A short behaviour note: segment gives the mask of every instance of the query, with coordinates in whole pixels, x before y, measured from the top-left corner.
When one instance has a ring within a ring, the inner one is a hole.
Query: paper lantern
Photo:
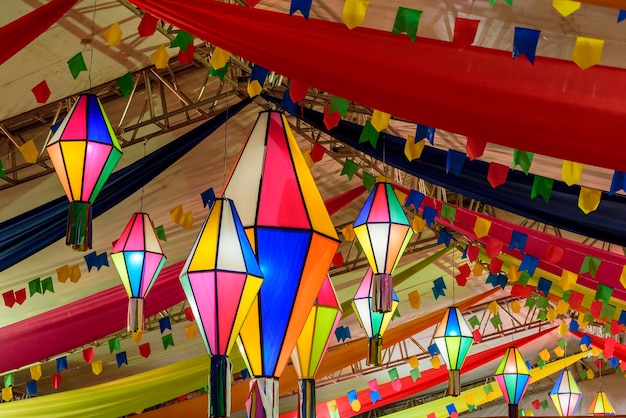
[[[373,187],[365,203],[354,224],[354,231],[365,253],[374,274],[373,310],[383,313],[392,310],[392,302],[393,284],[391,275],[413,233],[409,222],[397,197],[390,183],[380,182]]]
[[[333,286],[329,276],[327,275],[311,310],[291,356],[292,362],[299,378],[299,391],[298,395],[299,405],[299,418],[312,418],[316,417],[315,384],[315,375],[330,343],[335,330],[341,318],[342,311]]]
[[[227,357],[235,343],[242,325],[262,284],[262,274],[232,199],[218,198],[214,203],[202,227],[180,274],[180,281],[207,349],[211,357],[211,368],[209,386],[209,416],[214,417],[230,416],[230,396],[232,365]]]
[[[528,386],[531,377],[528,369],[517,347],[509,347],[495,373],[495,378],[502,392],[506,403],[509,404],[509,418],[518,418],[519,414],[518,405],[522,398]]]
[[[606,393],[602,391],[598,391],[595,395],[588,410],[587,415],[592,416],[615,416],[615,411],[608,399]]]
[[[235,202],[264,277],[263,285],[240,331],[241,348],[244,352],[253,377],[249,407],[249,416],[265,413],[270,416],[277,414],[278,379],[285,367],[300,335],[338,247],[338,236],[317,187],[285,117],[280,112],[266,111],[260,113],[227,181],[224,194]]]
[[[369,338],[368,343],[368,350],[367,365],[378,365],[381,363],[382,343],[382,338],[392,318],[399,302],[397,295],[392,290],[392,304],[391,311],[383,313],[374,311],[372,307],[374,289],[373,279],[374,273],[369,267],[354,297],[352,305],[355,313],[363,329]]]
[[[134,213],[118,240],[114,243],[111,256],[123,284],[129,297],[128,318],[127,328],[129,332],[145,329],[144,304],[144,299],[154,284],[158,275],[166,261],[162,248],[152,222],[147,213]]]
[[[563,370],[559,375],[552,390],[549,394],[554,404],[559,416],[573,416],[582,398],[582,393],[573,375],[567,370]]]
[[[453,306],[447,310],[441,322],[436,328],[433,339],[449,371],[448,391],[450,396],[459,396],[460,392],[460,371],[474,340],[473,335],[459,308]]]
[[[47,150],[58,177],[70,202],[66,234],[66,244],[76,251],[85,251],[91,248],[91,234],[92,205],[122,155],[122,150],[100,102],[96,95],[88,94],[79,97],[48,143]]]

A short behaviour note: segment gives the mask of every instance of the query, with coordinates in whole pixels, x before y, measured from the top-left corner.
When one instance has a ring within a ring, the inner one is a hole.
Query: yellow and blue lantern
[[[460,392],[460,371],[465,360],[473,343],[473,335],[459,308],[454,306],[448,309],[439,325],[436,328],[433,339],[449,371],[449,383],[448,392],[450,396],[459,396]]]
[[[548,393],[553,402],[559,416],[573,416],[582,398],[582,393],[572,373],[568,370],[562,370],[555,382],[553,389]]]

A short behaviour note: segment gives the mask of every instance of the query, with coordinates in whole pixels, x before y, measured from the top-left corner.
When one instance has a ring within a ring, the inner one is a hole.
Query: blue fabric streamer
[[[288,112],[291,114],[295,114],[296,109],[297,105],[295,104],[291,98],[290,93],[290,89],[286,89],[283,96],[282,100],[280,104],[280,109]]]
[[[579,328],[579,325],[577,321],[573,319],[570,322],[568,330],[572,332],[578,332]]]
[[[534,65],[535,54],[540,33],[540,31],[526,28],[516,27],[514,32],[513,51],[513,59],[516,59],[519,55],[524,54],[533,65]]]
[[[451,238],[452,238],[451,234],[444,230],[442,230],[439,235],[437,243],[437,245],[441,244],[445,244],[446,248],[450,246]]]
[[[56,367],[57,373],[61,372],[63,370],[68,368],[67,361],[67,357],[65,356],[61,357],[56,359]]]
[[[352,390],[346,394],[348,398],[350,403],[351,403],[354,401],[358,400],[358,396],[356,390]]]
[[[624,310],[622,310],[619,317],[618,322],[619,325],[626,325],[626,311]]]
[[[269,72],[269,70],[263,67],[256,64],[252,67],[252,68],[250,76],[250,81],[254,81],[254,80],[258,81],[261,86],[263,86],[266,78]]]
[[[621,190],[626,191],[626,173],[618,171],[615,171],[612,180],[610,188],[609,195],[613,195],[617,192]]]
[[[34,380],[30,380],[32,381],[28,381],[26,385],[27,390],[27,394],[31,396],[34,395],[38,395],[38,393],[37,382]]]
[[[433,281],[434,286],[440,289],[447,289],[447,287],[443,278],[444,277],[439,277]]]
[[[584,345],[588,347],[590,347],[592,340],[592,339],[589,335],[585,334],[584,333],[580,340],[579,345]]]
[[[435,357],[438,354],[440,354],[440,350],[438,349],[437,345],[433,343],[428,347],[428,351],[431,357]]]
[[[372,402],[372,404],[375,404],[377,401],[382,400],[380,393],[377,391],[370,391],[370,398]]]
[[[126,351],[124,351],[116,354],[116,360],[118,369],[119,368],[124,364],[128,365],[127,355]]]
[[[165,317],[160,319],[159,320],[160,333],[163,334],[163,332],[167,329],[172,330],[170,318],[169,317]]]

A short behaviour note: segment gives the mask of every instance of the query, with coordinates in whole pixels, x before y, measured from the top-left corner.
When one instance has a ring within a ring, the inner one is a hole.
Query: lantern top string
[[[228,131],[229,113],[229,109],[230,87],[227,79],[225,83],[226,87],[226,117],[224,131],[224,146],[223,169],[223,195],[222,197],[226,198],[226,191],[227,169],[227,139]]]
[[[91,70],[93,62],[94,48],[95,26],[95,22],[97,6],[97,0],[94,0],[93,5],[93,12],[91,26],[90,57],[89,65],[88,70],[88,76],[89,90],[91,93],[92,87]]]

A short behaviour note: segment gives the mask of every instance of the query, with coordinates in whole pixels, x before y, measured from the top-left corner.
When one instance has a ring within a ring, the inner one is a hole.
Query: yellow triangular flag
[[[620,282],[625,289],[626,287],[626,264],[623,268],[622,272],[620,276]]]
[[[64,283],[66,282],[70,275],[70,269],[68,265],[64,265],[64,266],[57,268],[57,277],[59,282]]]
[[[518,281],[521,276],[522,272],[518,272],[518,268],[515,264],[511,264],[508,270],[507,277],[509,281],[514,282]]]
[[[132,331],[132,338],[133,342],[138,343],[142,340],[143,335],[143,331],[142,330]]]
[[[414,136],[408,136],[405,145],[404,149],[404,153],[409,162],[420,158],[424,148],[426,140],[421,140],[416,143]]]
[[[594,189],[582,186],[581,185],[580,192],[578,202],[578,207],[586,214],[595,211],[599,205],[602,192],[601,190]]]
[[[426,225],[426,220],[416,215],[413,219],[412,223],[412,227],[413,231],[417,233],[421,233],[424,229]]]
[[[408,299],[409,297],[410,304],[413,309],[417,309],[420,307],[421,303],[421,297],[418,291],[414,290],[408,294]]]
[[[584,168],[584,164],[565,160],[563,161],[561,177],[563,181],[569,186],[571,186],[579,182]]]
[[[430,359],[431,364],[434,369],[439,369],[440,365],[441,367],[441,362],[439,357],[440,356],[436,355]]]
[[[116,22],[104,31],[103,35],[109,46],[116,46],[121,43],[122,33],[120,25]]]
[[[41,378],[42,374],[42,372],[41,365],[39,364],[30,367],[30,375],[33,380],[37,381]]]
[[[477,238],[481,238],[487,235],[488,235],[492,222],[488,220],[481,217],[476,217],[476,220],[475,225],[473,229],[475,234],[476,234]]]
[[[560,315],[562,315],[566,314],[569,309],[569,302],[568,302],[561,300],[557,303],[556,309],[556,313]]]
[[[604,40],[579,36],[577,38],[572,57],[572,60],[583,70],[600,63],[604,44]]]
[[[417,369],[419,366],[419,359],[415,356],[413,356],[408,359],[409,364],[412,369]]]
[[[230,57],[231,53],[228,52],[218,47],[215,47],[210,62],[211,67],[216,70],[221,69],[225,67]]]
[[[2,391],[2,397],[3,401],[8,402],[12,400],[13,396],[13,390],[12,386],[1,389],[3,390]]]
[[[311,157],[311,150],[309,149],[302,151],[302,154],[304,158],[306,164],[309,169],[310,169],[313,167],[314,163]]]
[[[102,360],[96,360],[91,363],[92,371],[94,375],[98,375],[102,372],[103,368]]]
[[[193,226],[194,222],[194,218],[192,212],[187,212],[182,216],[181,223],[182,227],[186,229],[189,229]]]
[[[372,126],[379,132],[383,131],[389,126],[389,122],[391,115],[374,109],[370,123],[371,122]]]
[[[592,355],[596,357],[600,355],[602,353],[602,349],[599,347],[593,346],[591,347],[592,353]]]
[[[557,316],[557,311],[551,308],[549,309],[548,310],[546,316],[547,320],[551,322],[555,320]]]
[[[195,324],[192,324],[184,328],[185,332],[186,335],[188,339],[194,339],[197,333],[197,328]]]
[[[33,140],[31,139],[19,147],[19,149],[26,163],[32,164],[37,162],[38,156],[39,154],[36,146]]]
[[[559,335],[564,336],[568,333],[569,327],[567,323],[563,322],[559,325],[558,330]]]
[[[561,15],[565,17],[571,14],[576,11],[581,7],[581,3],[577,1],[565,0],[553,0],[553,6]]]
[[[398,200],[403,206],[406,201],[407,197],[407,194],[399,190],[394,188],[394,191]]]
[[[335,412],[338,408],[336,400],[332,400],[328,402],[327,401],[327,406],[329,411],[331,412]]]
[[[258,80],[253,80],[248,84],[247,89],[249,96],[251,98],[258,96],[262,92],[263,88],[259,82]]]
[[[475,400],[473,395],[471,394],[465,397],[466,404],[467,403],[469,405],[475,405]]]
[[[157,69],[161,69],[166,68],[169,61],[169,55],[164,45],[161,45],[151,56],[152,61]]]
[[[534,411],[532,409],[529,409],[525,410],[525,416],[534,416]]]
[[[76,283],[80,280],[81,276],[81,273],[79,265],[74,265],[76,266],[72,266],[69,270],[69,276],[70,280],[72,283]]]
[[[540,352],[539,353],[540,358],[544,361],[548,361],[550,358],[550,354],[548,350],[546,349],[545,349]]]
[[[573,288],[573,287],[576,283],[578,275],[577,274],[567,270],[563,270],[562,273],[559,283],[560,287],[565,291],[574,289]]]
[[[494,315],[496,315],[497,314],[499,310],[499,306],[497,302],[494,300],[488,304],[488,308],[490,312]]]
[[[178,206],[170,210],[170,216],[173,223],[179,224],[182,222],[183,212],[183,207],[182,205],[178,205]]]
[[[361,408],[361,404],[359,400],[358,399],[353,401],[350,404],[353,411],[358,412]]]
[[[563,357],[564,355],[564,349],[559,346],[557,346],[553,351],[557,357]]]
[[[595,378],[595,374],[592,369],[587,369],[587,379],[590,380],[594,379]]]
[[[515,313],[519,313],[521,310],[521,305],[519,301],[520,300],[514,300],[510,305],[510,307],[514,314]]]
[[[342,16],[342,21],[350,30],[362,24],[365,18],[366,13],[369,6],[369,0],[345,0]]]
[[[481,263],[477,262],[476,262],[473,267],[472,270],[472,274],[477,277],[478,277],[483,274],[484,267]]]
[[[354,225],[350,224],[341,229],[341,231],[346,241],[352,241],[355,239],[355,235],[354,231],[353,226]]]

